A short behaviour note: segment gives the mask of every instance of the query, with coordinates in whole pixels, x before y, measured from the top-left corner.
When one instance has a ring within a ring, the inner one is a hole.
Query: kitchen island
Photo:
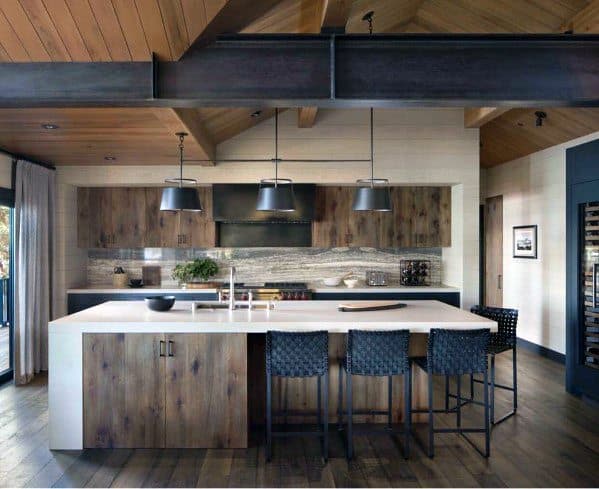
[[[412,356],[425,354],[426,334],[434,327],[462,329],[489,328],[496,331],[496,323],[437,301],[404,301],[408,307],[395,310],[347,313],[338,311],[339,301],[314,301],[278,302],[273,310],[244,310],[200,309],[193,311],[190,302],[177,302],[169,312],[150,312],[143,302],[108,302],[51,322],[49,326],[49,369],[50,449],[80,449],[86,447],[210,447],[241,448],[247,446],[249,426],[262,424],[264,411],[264,333],[269,330],[309,331],[329,330],[331,422],[336,419],[337,359],[344,354],[344,334],[350,329],[411,329],[410,351]],[[275,402],[290,409],[315,407],[314,379],[277,379],[274,386]],[[356,408],[380,409],[387,400],[385,379],[356,378],[354,404]],[[422,373],[414,371],[414,406],[423,407],[427,402]],[[403,416],[398,399],[394,416],[397,421]],[[393,391],[399,396],[401,381],[398,377]]]

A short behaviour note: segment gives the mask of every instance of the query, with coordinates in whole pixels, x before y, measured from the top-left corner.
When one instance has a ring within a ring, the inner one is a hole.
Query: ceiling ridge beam
[[[229,0],[207,24],[200,35],[192,42],[187,50],[181,55],[180,59],[185,59],[191,57],[196,52],[204,48],[215,41],[220,35],[237,33],[241,31],[255,20],[261,17],[278,4],[282,0]]]
[[[154,108],[153,111],[157,118],[163,123],[166,128],[174,134],[178,132],[184,132],[188,134],[197,146],[200,152],[200,159],[205,159],[214,160],[216,157],[216,147],[211,136],[208,131],[204,126],[196,110],[192,108]],[[214,166],[214,161],[201,162],[201,166]]]
[[[501,107],[481,107],[477,108],[466,108],[464,111],[464,126],[467,128],[479,128],[483,125],[507,112],[511,108]]]

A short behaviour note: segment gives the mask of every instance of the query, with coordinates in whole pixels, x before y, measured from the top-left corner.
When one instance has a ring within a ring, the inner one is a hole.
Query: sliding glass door
[[[14,359],[13,354],[13,299],[13,214],[12,191],[7,191],[0,189],[0,223],[0,384],[13,378]]]

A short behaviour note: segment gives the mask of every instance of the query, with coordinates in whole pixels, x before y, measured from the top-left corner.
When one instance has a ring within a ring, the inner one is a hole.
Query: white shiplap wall
[[[518,336],[537,344],[565,354],[566,316],[565,308],[566,296],[566,149],[599,138],[599,132],[592,134],[486,170],[483,193],[487,198],[503,194],[503,234],[503,295],[504,306],[519,309]],[[538,224],[538,260],[514,259],[512,255],[512,226]]]
[[[479,140],[478,129],[464,129],[462,109],[394,109],[375,111],[375,168],[376,176],[389,178],[393,184],[453,185],[452,246],[443,250],[444,282],[462,288],[464,306],[468,307],[478,301],[478,216],[479,194]],[[309,129],[297,129],[297,110],[289,110],[280,115],[280,155],[287,158],[360,159],[369,157],[369,110],[355,109],[351,110],[320,110],[314,127]],[[177,166],[144,166],[138,166],[78,166],[58,168],[59,194],[69,186],[136,185],[159,185],[166,178],[176,175]],[[280,165],[280,177],[291,177],[295,182],[334,183],[353,183],[356,179],[370,176],[367,163],[322,163],[303,164],[289,163]],[[269,120],[218,146],[218,156],[222,158],[270,158],[273,154],[273,120]],[[186,166],[184,176],[197,178],[201,183],[254,182],[273,175],[272,164],[229,163],[212,167]],[[173,161],[176,161],[177,138],[173,137]],[[74,224],[77,217],[73,211],[71,219]],[[65,250],[66,257],[72,252]]]

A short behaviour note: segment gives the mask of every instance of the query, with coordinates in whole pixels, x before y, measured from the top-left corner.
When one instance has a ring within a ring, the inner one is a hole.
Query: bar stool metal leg
[[[317,424],[319,425],[321,424],[322,416],[322,404],[321,399],[322,395],[321,376],[318,376],[317,379]]]
[[[456,378],[457,388],[457,395],[456,416],[457,428],[460,429],[461,427],[461,376],[457,374]]]
[[[327,463],[328,459],[329,436],[328,432],[329,400],[329,373],[327,372],[324,376],[324,388],[323,399],[324,405],[323,412],[324,410],[323,427],[323,454],[324,462]]]
[[[484,374],[484,406],[485,428],[485,457],[490,457],[490,429],[489,406],[489,394],[488,375],[486,371]]]
[[[346,395],[347,417],[347,458],[352,460],[353,456],[353,409],[352,386],[352,374],[346,371]]]
[[[410,449],[411,421],[411,389],[410,384],[411,370],[410,368],[406,374],[405,373],[403,378],[404,390],[404,459],[409,459]]]
[[[266,387],[266,411],[267,437],[266,456],[266,460],[270,462],[272,455],[272,379],[271,374],[267,372]]]
[[[433,402],[433,376],[431,372],[428,372],[428,395],[429,427],[429,437],[428,456],[433,459],[434,456],[434,425]]]
[[[338,384],[338,405],[337,409],[338,425],[337,427],[338,431],[342,431],[343,413],[343,365],[341,361],[339,365]]]
[[[392,376],[389,376],[388,379],[388,416],[387,414],[388,420],[388,428],[391,429],[392,427]]]
[[[491,359],[490,366],[491,383],[490,400],[490,415],[491,423],[495,425],[495,411],[494,407],[495,401],[495,354],[490,355]]]
[[[512,360],[513,366],[513,408],[515,414],[517,407],[518,390],[517,385],[517,360],[516,345],[514,345],[513,350],[513,356]]]
[[[474,374],[470,374],[470,400],[474,400]]]

